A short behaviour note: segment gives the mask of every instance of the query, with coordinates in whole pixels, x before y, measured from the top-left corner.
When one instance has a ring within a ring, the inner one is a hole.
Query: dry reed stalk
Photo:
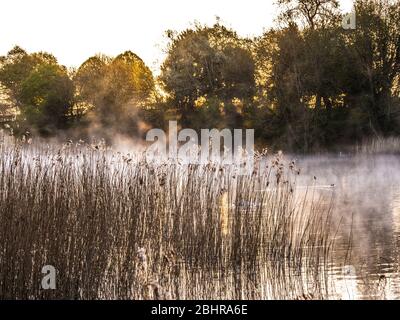
[[[140,154],[124,155],[110,150],[103,145],[68,144],[63,146],[18,142],[8,138],[0,138],[0,299],[155,299],[240,299],[293,298],[306,294],[318,298],[327,297],[326,269],[330,259],[332,239],[330,221],[331,209],[313,195],[306,194],[296,198],[295,183],[296,170],[286,164],[280,154],[271,158],[266,171],[260,170],[245,176],[238,176],[235,167],[210,163],[206,165],[183,165],[172,162],[158,164],[146,162]],[[41,267],[48,264],[57,268],[57,290],[41,290]]]

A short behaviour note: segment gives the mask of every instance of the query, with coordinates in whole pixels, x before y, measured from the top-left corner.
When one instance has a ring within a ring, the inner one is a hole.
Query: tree
[[[86,60],[79,68],[74,76],[74,80],[80,99],[90,105],[102,108],[104,103],[103,98],[103,93],[105,89],[105,83],[107,68],[110,63],[112,59],[106,56],[102,55],[97,55]]]
[[[41,64],[31,72],[27,78],[21,84],[20,100],[22,104],[21,110],[23,115],[29,124],[35,126],[41,133],[46,134],[53,133],[58,129],[65,129],[67,126],[68,116],[73,104],[74,94],[74,86],[65,69],[65,68],[52,64]]]
[[[287,24],[299,22],[303,27],[307,27],[313,30],[317,28],[333,22],[338,22],[339,14],[339,2],[336,0],[277,0],[277,3],[281,9],[280,20]]]
[[[395,91],[400,74],[400,1],[376,0],[356,0],[355,7],[357,18],[357,29],[347,35],[347,40],[349,44],[346,48],[347,64],[350,72],[345,79],[345,85],[348,89],[347,99],[352,108],[358,108],[365,114],[369,131],[375,134],[386,134],[398,128],[394,115],[400,111],[397,101],[393,95]]]
[[[72,106],[74,91],[73,84],[69,77],[65,67],[58,65],[56,58],[50,54],[42,52],[29,54],[19,47],[15,47],[5,56],[0,58],[0,82],[6,89],[15,107],[19,108],[20,114],[20,119],[27,125],[35,128],[44,134],[52,133],[57,129],[65,128],[67,124],[67,117]]]
[[[9,100],[9,95],[7,91],[4,87],[5,86],[0,85],[0,122],[4,122],[6,121],[13,116],[13,109],[11,104]]]
[[[341,99],[343,93],[340,78],[343,71],[343,53],[345,44],[343,33],[340,27],[336,1],[279,1],[283,12],[280,17],[284,24],[285,28],[269,30],[255,41],[255,50],[257,65],[257,77],[259,88],[259,100],[261,104],[268,112],[263,112],[263,116],[269,119],[262,121],[267,133],[266,139],[285,144],[291,149],[308,151],[321,145],[325,146],[333,143],[337,135],[335,116],[336,107],[343,106]]]
[[[343,30],[339,23],[341,16],[337,13],[337,1],[291,0],[282,0],[277,2],[284,6],[282,17],[285,27],[267,32],[256,41],[257,78],[259,86],[259,99],[269,111],[264,116],[268,117],[270,138],[279,139],[293,149],[300,149],[307,151],[323,146],[332,146],[340,142],[351,142],[371,134],[384,135],[399,132],[396,117],[399,113],[399,96],[398,92],[400,45],[400,10],[399,1],[379,0],[356,0],[355,5],[357,20],[357,30]]]
[[[79,99],[87,104],[91,108],[96,120],[103,126],[128,127],[130,122],[139,109],[149,103],[152,95],[155,89],[155,83],[151,71],[137,55],[128,51],[114,58],[101,55],[92,57],[85,61],[79,68],[74,78],[78,91]]]
[[[223,114],[231,113],[235,122],[240,111],[238,106],[253,98],[255,91],[255,63],[247,40],[239,38],[236,33],[217,23],[212,27],[196,25],[194,29],[189,29],[177,34],[169,33],[171,42],[168,47],[166,59],[162,65],[160,79],[165,90],[168,94],[170,104],[176,107],[184,125],[198,126],[194,123],[200,112],[205,117],[205,109],[209,109],[211,117],[215,120],[216,110],[221,109],[218,118],[222,119]]]

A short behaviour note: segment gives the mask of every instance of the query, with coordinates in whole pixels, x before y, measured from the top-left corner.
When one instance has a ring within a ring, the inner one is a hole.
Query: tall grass
[[[161,164],[147,162],[141,154],[122,154],[111,150],[102,145],[72,144],[58,145],[33,144],[4,137],[0,138],[0,299],[45,299],[52,298],[75,299],[293,299],[326,298],[329,290],[326,269],[330,262],[334,237],[332,232],[330,203],[311,192],[298,192],[296,188],[297,169],[294,163],[286,163],[281,155],[271,156],[264,171],[258,164],[253,173],[244,176],[238,175],[235,167],[210,163],[206,165],[186,165],[166,161]],[[44,265],[53,265],[57,270],[57,290],[43,290],[40,285],[43,275],[40,271]]]
[[[354,150],[356,154],[400,154],[400,139],[397,137],[379,137],[371,139],[362,142],[362,143],[355,146]]]

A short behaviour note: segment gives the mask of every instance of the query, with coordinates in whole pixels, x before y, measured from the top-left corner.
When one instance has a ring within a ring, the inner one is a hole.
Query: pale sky
[[[97,53],[102,53],[113,56],[127,50],[137,53],[146,63],[149,67],[155,70],[163,58],[162,52],[166,42],[163,32],[168,29],[180,31],[191,25],[195,20],[203,24],[213,24],[217,15],[225,25],[234,29],[242,36],[251,36],[260,35],[264,29],[272,26],[276,11],[273,0],[148,0],[140,1],[122,0],[0,0],[0,55],[6,54],[14,45],[18,45],[29,52],[40,51],[47,51],[55,55],[61,64],[71,67],[77,67],[89,57]],[[351,7],[352,0],[342,0],[342,7],[347,10]]]

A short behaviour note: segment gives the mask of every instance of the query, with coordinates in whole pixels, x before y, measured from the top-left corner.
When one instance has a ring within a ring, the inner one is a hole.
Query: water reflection
[[[334,216],[339,226],[331,275],[334,286],[332,297],[342,299],[393,299],[400,298],[400,267],[399,263],[400,231],[400,158],[395,156],[370,156],[366,157],[306,157],[299,160],[303,172],[298,182],[299,186],[310,184],[311,179],[314,179],[314,188],[321,191],[326,186],[334,186],[331,191],[334,204]]]

